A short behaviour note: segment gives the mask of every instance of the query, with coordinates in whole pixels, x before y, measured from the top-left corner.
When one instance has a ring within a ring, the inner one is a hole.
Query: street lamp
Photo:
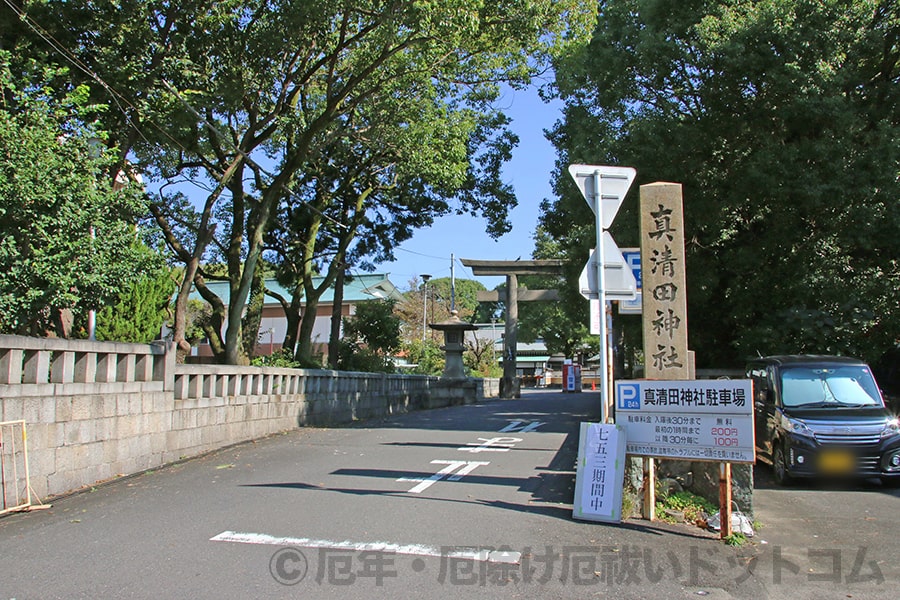
[[[422,274],[421,276],[424,283],[423,288],[423,331],[422,336],[423,344],[426,340],[427,322],[427,283],[431,278],[431,274]]]

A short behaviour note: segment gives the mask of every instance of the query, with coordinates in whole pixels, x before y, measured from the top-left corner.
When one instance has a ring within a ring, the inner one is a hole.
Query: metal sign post
[[[612,262],[620,263],[624,268],[625,262],[613,239],[606,230],[610,227],[619,208],[636,175],[635,169],[628,167],[594,166],[590,165],[570,165],[569,172],[596,217],[596,260],[589,260],[587,270],[596,269],[595,287],[589,284],[587,298],[598,298],[601,313],[599,321],[601,346],[600,361],[601,423],[611,423],[611,401],[608,350],[606,305],[608,293],[605,271],[608,267],[616,268],[607,264],[607,255],[615,257]],[[616,290],[621,294],[633,297],[636,285],[630,271],[625,267],[624,278],[631,290]]]

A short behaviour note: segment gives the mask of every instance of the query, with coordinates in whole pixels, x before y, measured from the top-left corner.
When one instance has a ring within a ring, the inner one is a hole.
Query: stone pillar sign
[[[686,280],[682,186],[675,183],[654,183],[640,186],[641,217],[641,248],[643,288],[643,313],[645,376],[650,379],[682,380],[690,378],[690,363],[688,358]]]
[[[658,182],[641,186],[640,191],[642,279],[643,297],[642,302],[645,369],[645,378],[663,380],[682,380],[690,378],[690,363],[688,355],[685,251],[682,184]],[[643,517],[653,520],[655,511],[655,485],[656,479],[654,459],[644,457],[643,462],[644,496]]]

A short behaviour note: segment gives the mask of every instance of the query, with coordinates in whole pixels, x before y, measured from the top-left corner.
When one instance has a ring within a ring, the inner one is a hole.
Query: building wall
[[[240,442],[305,425],[334,425],[410,411],[473,402],[497,395],[494,383],[471,379],[450,382],[431,377],[233,366],[176,365],[173,345],[161,342],[148,345],[45,339],[0,335],[0,421],[25,421],[31,488],[41,499],[119,476],[135,473]]]

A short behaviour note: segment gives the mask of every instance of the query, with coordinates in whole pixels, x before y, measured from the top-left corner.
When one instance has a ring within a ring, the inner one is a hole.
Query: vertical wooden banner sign
[[[642,302],[645,368],[645,377],[649,379],[682,380],[690,378],[690,363],[688,354],[686,285],[683,203],[682,184],[660,182],[640,186],[642,284],[643,292]],[[653,519],[655,510],[655,485],[654,458],[644,458],[644,518]]]

